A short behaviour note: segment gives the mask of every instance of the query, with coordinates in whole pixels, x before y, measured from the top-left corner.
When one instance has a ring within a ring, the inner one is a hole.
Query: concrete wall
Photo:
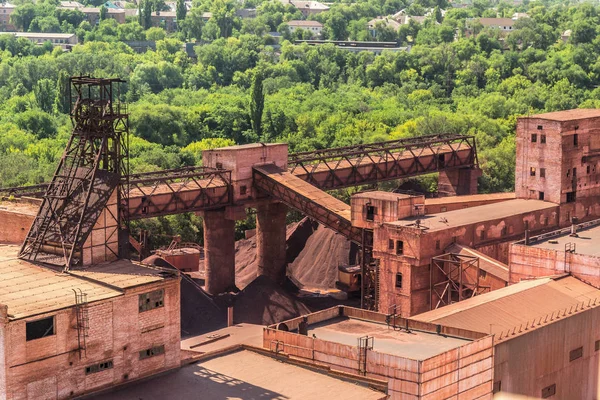
[[[83,265],[88,265],[117,260],[119,256],[119,229],[117,195],[117,189],[115,189],[109,198],[106,205],[99,216],[82,248],[83,254]]]
[[[272,163],[283,169],[287,169],[288,152],[288,148],[287,144],[253,144],[249,145],[235,146],[203,151],[203,165],[207,167],[228,169],[232,171],[233,191],[233,199],[234,203],[241,201],[258,197],[258,193],[253,188],[252,173],[252,166],[257,165]]]
[[[466,399],[491,398],[493,369],[492,361],[493,353],[493,337],[447,327],[441,327],[443,334],[474,338],[473,342],[422,361],[369,350],[367,354],[366,377],[388,381],[388,393],[391,399],[444,399],[449,398]],[[358,375],[358,347],[346,345],[273,329],[269,327],[263,331],[263,346],[272,351],[281,351],[294,356],[327,365],[332,369]],[[341,311],[342,315],[382,323],[386,320],[384,314],[345,307],[335,308],[309,315],[308,324],[315,323],[339,316]],[[410,328],[434,332],[437,325],[408,320]],[[301,317],[284,323],[291,329],[296,329]],[[399,325],[404,325],[407,320],[402,318]]]
[[[540,398],[542,389],[556,383],[556,395],[551,398],[560,399],[585,399],[590,400],[600,398],[599,379],[600,351],[595,351],[595,344],[600,338],[600,307],[595,307],[533,330],[526,334],[498,343],[495,348],[494,373],[494,382],[501,382],[501,391]],[[581,346],[583,347],[583,357],[569,362],[569,352]]]
[[[15,244],[22,244],[24,241],[35,218],[35,215],[23,214],[23,213],[7,210],[0,210],[0,243]]]
[[[563,251],[533,247],[522,244],[512,244],[510,247],[510,270],[509,277],[510,283],[516,283],[523,279],[560,274],[568,272],[579,279],[597,288],[600,288],[600,258],[590,255],[571,253],[566,253]]]
[[[9,322],[3,326],[6,334],[3,349],[6,354],[6,366],[2,374],[7,380],[6,396],[10,399],[63,399],[139,378],[180,366],[180,334],[179,279],[169,279],[162,282],[128,290],[123,296],[88,304],[89,327],[86,350],[81,359],[77,350],[76,314],[74,307],[51,313]],[[26,342],[26,322],[48,316],[55,316],[55,335]],[[161,289],[165,290],[164,307],[139,313],[139,294]],[[141,360],[138,352],[159,345],[165,345],[165,354]],[[85,375],[86,367],[112,359],[114,365],[112,369]]]
[[[351,201],[351,219],[352,225],[361,228],[372,229],[379,226],[383,223],[396,221],[401,219],[423,214],[425,200],[423,196],[413,196],[375,191],[352,196]],[[375,212],[371,220],[367,220],[367,206],[375,207]]]

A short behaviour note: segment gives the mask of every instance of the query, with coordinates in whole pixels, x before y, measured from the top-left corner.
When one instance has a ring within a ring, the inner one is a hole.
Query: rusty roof
[[[461,226],[465,226],[488,221],[501,220],[513,216],[558,207],[555,204],[538,200],[524,199],[515,199],[472,207],[416,217],[390,222],[385,224],[402,227],[413,226],[416,219],[420,219],[420,225],[430,232],[456,228]]]
[[[495,342],[508,339],[559,319],[568,318],[569,314],[600,306],[600,290],[573,277],[568,276],[556,278],[542,278],[525,281],[434,310],[412,317],[412,319],[485,333],[492,333],[496,335]]]
[[[0,304],[8,306],[9,319],[19,319],[75,306],[75,297],[73,289],[86,293],[88,302],[102,300],[122,295],[126,289],[141,285],[160,281],[164,279],[162,270],[127,260],[122,260],[93,266],[84,270],[72,270],[66,273],[34,264],[17,258],[19,247],[8,245],[0,245]]]
[[[573,109],[571,110],[559,111],[520,117],[518,118],[529,119],[543,119],[562,122],[573,120],[575,120],[600,117],[600,109]]]
[[[508,266],[481,253],[469,247],[454,243],[449,246],[446,250],[448,252],[468,256],[474,256],[479,258],[479,268],[496,277],[506,282],[509,280],[509,270]]]
[[[78,289],[87,294],[89,302],[120,296],[122,292],[96,283],[87,281],[24,261],[16,258],[19,247],[13,246],[0,246],[0,304],[8,306],[9,319],[17,319],[44,313],[73,306],[75,302],[75,297],[73,289]]]
[[[434,198],[425,198],[425,205],[439,205],[459,203],[465,203],[483,201],[497,201],[510,200],[515,199],[515,192],[503,192],[501,193],[480,194],[470,195],[453,196]]]

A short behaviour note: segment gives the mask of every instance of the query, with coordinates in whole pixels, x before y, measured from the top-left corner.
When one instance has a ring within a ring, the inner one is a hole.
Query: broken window
[[[576,195],[574,191],[572,192],[570,192],[566,193],[566,203],[575,202],[576,198]]]
[[[574,134],[573,137],[573,144],[574,146],[578,146],[578,134]]]
[[[531,137],[531,142],[533,143],[537,142],[537,134],[532,134]]]
[[[219,169],[223,169],[223,164],[220,162],[216,162],[216,168]]]
[[[91,365],[86,367],[85,372],[86,375],[94,373],[97,373],[108,369],[112,369],[113,367],[113,360],[109,360],[98,364]]]
[[[403,253],[403,241],[399,240],[397,240],[396,243],[396,254],[398,255],[402,255]]]
[[[539,194],[539,200],[544,200],[545,195],[544,192],[540,191]]]
[[[530,167],[530,176],[531,176],[535,177],[536,175],[536,168],[534,167]]]
[[[542,134],[540,138],[540,142],[543,144],[547,143],[546,142],[546,135],[544,134]]]
[[[396,276],[396,285],[395,283],[396,288],[402,288],[402,280],[403,278],[402,273],[397,273]]]
[[[589,174],[590,174],[591,170],[591,169],[590,165],[587,165],[586,169],[586,173]]]
[[[54,316],[28,322],[26,324],[26,341],[29,341],[46,337],[51,336],[55,334],[54,325]]]
[[[374,217],[376,214],[376,207],[371,205],[367,205],[366,208],[366,220],[369,221],[374,221]]]
[[[537,128],[538,130],[542,130],[543,128],[543,126],[542,125],[538,125]]]
[[[139,297],[139,312],[147,311],[164,306],[164,289],[153,291],[148,293],[140,294]]]
[[[540,168],[540,176],[541,178],[545,178],[545,168]]]
[[[485,279],[487,276],[487,271],[480,269],[479,272],[479,277],[483,279]]]
[[[556,394],[556,384],[552,384],[552,385],[546,387],[542,389],[541,396],[543,398],[548,398]]]
[[[394,248],[394,243],[393,239],[389,239],[388,242],[388,248],[389,250],[393,250]]]
[[[571,362],[582,357],[583,353],[583,347],[580,347],[570,351],[569,356],[570,363]]]
[[[164,354],[164,345],[159,345],[161,346],[156,346],[149,349],[143,350],[139,352],[139,359],[141,360],[153,357],[159,355]]]
[[[497,381],[493,383],[493,393],[496,393],[501,391],[501,381]]]
[[[243,185],[241,186],[240,187],[240,195],[246,195],[247,191],[247,186]]]

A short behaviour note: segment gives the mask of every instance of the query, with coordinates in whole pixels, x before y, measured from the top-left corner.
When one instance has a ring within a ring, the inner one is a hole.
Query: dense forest
[[[49,181],[71,131],[65,89],[70,75],[125,78],[121,99],[129,104],[131,131],[131,170],[140,172],[200,164],[202,149],[259,141],[288,143],[292,152],[445,132],[475,135],[483,174],[480,192],[513,191],[515,147],[514,132],[517,115],[600,105],[600,31],[600,8],[591,4],[548,1],[526,1],[518,5],[477,0],[463,8],[454,8],[444,0],[417,0],[409,4],[401,0],[365,0],[330,3],[330,11],[310,17],[323,23],[324,39],[383,40],[409,45],[409,51],[352,53],[329,44],[311,47],[306,44],[294,45],[292,39],[304,37],[301,31],[290,33],[284,22],[302,17],[299,11],[276,0],[264,1],[194,0],[194,7],[178,19],[179,31],[168,34],[159,27],[148,27],[145,9],[162,9],[162,1],[140,1],[140,15],[121,25],[108,18],[93,27],[76,11],[57,10],[55,0],[19,1],[14,20],[22,30],[75,32],[81,42],[69,52],[0,33],[0,188]],[[143,222],[157,232],[182,233],[189,239],[200,239],[199,221],[196,216],[184,215]],[[381,26],[374,39],[367,30],[367,20],[392,14],[403,8],[410,15],[430,14],[422,24],[412,21],[396,31]],[[508,36],[495,29],[474,26],[475,35],[464,35],[469,17],[510,17],[516,12],[527,13],[530,17],[518,19]],[[123,40],[156,40],[156,50],[137,54]],[[256,19],[236,18],[235,9],[257,7]],[[195,58],[183,51],[183,42],[195,42]],[[205,23],[201,17],[208,10],[213,17]],[[279,43],[269,32],[281,32]],[[263,112],[257,114],[257,101]]]

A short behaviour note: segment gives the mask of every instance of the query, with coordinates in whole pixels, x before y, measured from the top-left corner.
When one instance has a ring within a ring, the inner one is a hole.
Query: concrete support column
[[[287,206],[281,203],[273,203],[269,204],[257,206],[256,221],[257,250],[258,268],[258,276],[265,275],[277,283],[281,283],[285,280],[286,272],[286,222]]]
[[[235,288],[235,221],[226,219],[225,216],[225,210],[206,211],[203,213],[204,229],[205,279],[205,290],[211,294],[219,294]]]
[[[447,196],[466,195],[477,194],[477,179],[482,174],[480,169],[470,168],[459,169],[446,171],[440,171],[438,179],[438,194],[443,197]]]

